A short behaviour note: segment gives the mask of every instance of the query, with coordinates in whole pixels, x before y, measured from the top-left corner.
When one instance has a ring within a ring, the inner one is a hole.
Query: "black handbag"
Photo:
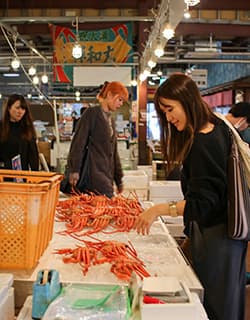
[[[72,187],[70,183],[69,182],[69,170],[68,165],[66,165],[64,173],[64,178],[62,180],[60,184],[60,191],[66,194],[70,194],[72,191]]]
[[[79,174],[79,179],[75,188],[72,188],[72,186],[69,181],[69,174],[70,176],[69,168],[68,163],[65,168],[64,177],[60,184],[60,191],[66,194],[70,194],[76,192],[82,192],[87,191],[87,189],[89,185],[89,149],[91,140],[91,136],[89,136],[87,144],[85,148],[84,147],[82,162]]]

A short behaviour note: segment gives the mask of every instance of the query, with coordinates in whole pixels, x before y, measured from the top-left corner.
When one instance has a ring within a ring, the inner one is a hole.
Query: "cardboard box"
[[[38,143],[38,147],[39,153],[42,153],[44,155],[45,159],[49,166],[51,162],[50,155],[51,144],[50,142],[40,141]]]

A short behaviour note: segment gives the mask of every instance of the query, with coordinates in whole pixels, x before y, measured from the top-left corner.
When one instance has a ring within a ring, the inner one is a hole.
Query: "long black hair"
[[[20,124],[22,129],[21,138],[28,140],[32,140],[31,139],[36,137],[35,127],[34,129],[33,121],[29,106],[27,102],[23,96],[18,94],[14,94],[10,96],[9,97],[4,108],[3,117],[1,125],[0,140],[3,141],[7,140],[9,134],[10,128],[10,115],[9,111],[11,107],[16,101],[20,101],[20,106],[25,112],[21,120],[20,119]]]

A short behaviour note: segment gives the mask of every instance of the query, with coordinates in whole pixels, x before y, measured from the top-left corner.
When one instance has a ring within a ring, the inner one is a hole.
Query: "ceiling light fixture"
[[[80,59],[81,58],[83,53],[82,48],[79,42],[79,38],[78,21],[78,17],[76,17],[76,22],[74,23],[73,21],[72,25],[76,27],[76,41],[73,46],[72,50],[72,54],[73,58],[78,59]]]
[[[147,78],[151,73],[151,68],[147,67],[146,67],[143,72],[143,73],[146,77]]]
[[[130,83],[133,87],[136,87],[137,85],[137,80],[136,79],[132,79]]]
[[[11,66],[13,70],[17,70],[20,66],[20,61],[17,55],[16,50],[16,44],[17,36],[15,35],[13,35],[13,39],[14,45],[13,43],[14,48],[13,49],[14,57],[11,62]]]
[[[30,66],[28,70],[28,74],[31,76],[34,76],[35,75],[37,71],[36,68],[33,63],[33,51],[31,48],[30,53],[31,54],[30,61]],[[33,41],[31,39],[30,42],[29,42],[31,46],[33,45]]]
[[[11,66],[13,70],[17,70],[20,66],[20,60],[16,57],[15,56],[11,62]]]
[[[46,68],[45,59],[44,61],[43,70],[44,68],[43,73],[43,74],[41,78],[41,82],[44,84],[47,84],[49,79],[48,80],[48,76],[46,72]]]
[[[82,49],[81,45],[77,42],[76,41],[72,49],[72,54],[73,58],[78,59],[82,57]]]
[[[154,54],[158,57],[162,57],[164,55],[164,51],[162,47],[160,46],[159,46],[155,49]]]
[[[147,78],[147,76],[143,73],[142,72],[139,76],[140,81],[142,82],[146,80]]]
[[[172,27],[167,23],[163,25],[162,32],[163,36],[168,40],[172,38],[173,37],[175,33]]]
[[[39,80],[38,76],[34,76],[32,81],[33,81],[34,86],[35,85],[38,85],[39,84]]]
[[[189,9],[187,9],[189,8],[185,9],[184,14],[184,18],[186,19],[190,19],[191,17],[191,15]]]
[[[147,54],[153,52],[155,56],[160,57],[164,55],[165,48],[169,39],[171,39],[174,35],[174,31],[178,24],[183,18],[183,14],[186,6],[185,2],[180,0],[176,1],[171,0],[162,0],[157,10],[157,14],[155,14],[155,22],[152,27],[146,43],[144,49],[140,62],[140,70],[143,71],[148,62]]]
[[[44,84],[47,84],[48,82],[48,77],[46,73],[44,73],[41,78],[41,82]]]
[[[163,72],[160,70],[158,70],[157,73],[158,76],[162,76]]]
[[[131,69],[131,78],[130,85],[134,87],[138,86],[137,85],[137,68],[135,67]]]
[[[158,38],[156,44],[154,51],[155,56],[158,57],[162,57],[164,54],[164,48],[162,42],[160,38]]]
[[[156,57],[152,57],[148,60],[147,64],[151,69],[155,67],[157,63],[157,58]]]
[[[189,6],[186,2],[186,8],[184,10],[184,18],[186,19],[190,19],[191,17],[191,15],[189,10]]]
[[[28,71],[29,75],[32,76],[36,74],[36,68],[32,65],[31,65]]]
[[[137,80],[136,79],[132,79],[131,82],[130,82],[133,87],[136,87],[137,85]]]

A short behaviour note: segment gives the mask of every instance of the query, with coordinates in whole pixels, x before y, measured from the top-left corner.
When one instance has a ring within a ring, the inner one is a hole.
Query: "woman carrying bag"
[[[118,192],[122,192],[122,178],[123,174],[117,147],[117,141],[114,121],[111,114],[115,111],[128,100],[128,91],[124,85],[119,82],[105,82],[97,97],[100,105],[93,107],[89,107],[83,114],[80,119],[71,143],[68,159],[68,163],[69,183],[72,190],[83,192],[92,192],[110,197],[114,195],[113,185],[116,184]]]

